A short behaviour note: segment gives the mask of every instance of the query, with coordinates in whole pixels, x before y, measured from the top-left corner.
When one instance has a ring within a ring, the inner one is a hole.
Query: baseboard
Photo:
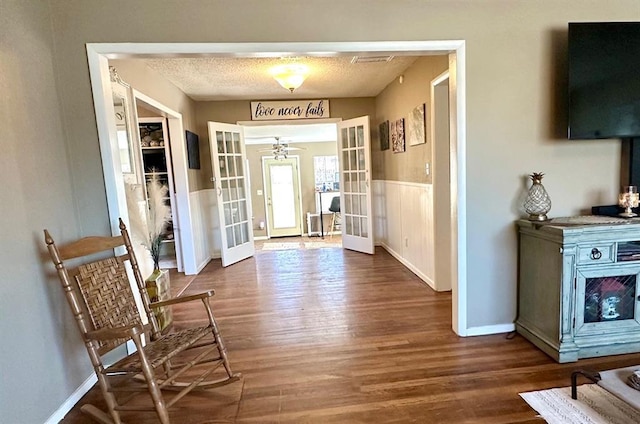
[[[95,374],[92,374],[89,378],[82,383],[71,395],[45,422],[45,424],[56,424],[60,422],[66,415],[77,403],[97,382],[97,378]]]
[[[257,240],[266,240],[270,238],[267,236],[254,236],[254,241]]]
[[[510,323],[508,324],[501,324],[485,326],[475,327],[471,327],[466,330],[466,336],[476,336],[496,334],[505,333],[509,333],[515,331],[515,323]]]
[[[427,284],[431,289],[436,290],[434,282],[427,276],[399,254],[390,247],[383,242],[380,242],[380,246],[382,247],[397,260],[410,270],[417,276]]]

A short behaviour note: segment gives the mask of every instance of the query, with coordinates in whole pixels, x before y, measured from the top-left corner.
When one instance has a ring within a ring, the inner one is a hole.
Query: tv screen
[[[604,23],[569,23],[568,40],[568,66],[569,102],[568,121],[569,139],[627,138],[640,136],[640,22],[608,22]]]

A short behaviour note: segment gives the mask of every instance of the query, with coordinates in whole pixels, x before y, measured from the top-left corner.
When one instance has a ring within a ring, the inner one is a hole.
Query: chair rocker
[[[168,409],[192,390],[202,390],[220,386],[239,380],[242,375],[232,373],[209,301],[214,294],[213,290],[198,294],[151,303],[134,254],[125,224],[120,220],[121,235],[112,237],[87,237],[66,245],[58,247],[47,230],[44,231],[47,247],[84,342],[108,408],[108,414],[92,405],[83,405],[80,409],[102,423],[121,424],[120,411],[155,411],[161,423],[170,423]],[[196,300],[202,301],[208,320],[208,324],[162,335],[152,309]],[[103,355],[128,341],[135,343],[136,351],[108,366],[103,363]],[[126,262],[130,263],[148,323],[144,324],[134,298],[125,266]],[[65,261],[81,258],[100,252],[110,252],[110,257],[85,263],[73,268],[67,268]],[[150,394],[150,402],[128,402],[139,396],[140,391]],[[114,255],[114,249],[123,247],[127,250],[123,255]],[[165,391],[174,391],[169,397]]]

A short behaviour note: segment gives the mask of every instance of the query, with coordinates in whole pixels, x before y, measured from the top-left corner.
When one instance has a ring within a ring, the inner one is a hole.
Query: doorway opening
[[[207,55],[221,57],[256,57],[261,55],[284,56],[326,56],[328,51],[335,55],[351,55],[356,52],[373,55],[377,54],[410,55],[421,56],[436,53],[449,55],[450,88],[449,87],[452,128],[452,139],[451,190],[454,194],[451,199],[452,229],[450,236],[455,254],[452,269],[452,328],[458,334],[465,337],[468,333],[467,314],[466,230],[466,163],[465,159],[466,127],[465,106],[466,102],[465,49],[465,40],[443,40],[438,41],[350,42],[314,43],[167,43],[90,43],[86,45],[105,182],[106,195],[109,209],[109,217],[113,232],[117,233],[118,217],[127,215],[121,177],[114,175],[114,169],[120,169],[116,166],[117,138],[113,121],[108,115],[113,109],[109,84],[108,59],[122,57],[143,57],[165,53],[176,55]],[[195,245],[192,236],[183,247],[186,274],[197,273],[195,262]],[[186,226],[183,231],[192,232],[190,225],[191,215],[188,204],[188,185],[183,194],[186,199],[186,213],[179,216],[180,222],[184,221]],[[184,147],[179,146],[180,163],[185,162]],[[177,196],[179,203],[181,190]],[[187,264],[192,259],[194,264]]]
[[[340,228],[336,226],[330,231],[333,213],[328,211],[332,198],[340,195],[339,170],[337,148],[337,119],[324,119],[311,122],[239,122],[243,127],[244,137],[251,176],[253,213],[255,226],[254,230],[256,251],[302,249],[329,247],[341,247]],[[278,172],[277,178],[283,178],[273,183],[273,172]]]

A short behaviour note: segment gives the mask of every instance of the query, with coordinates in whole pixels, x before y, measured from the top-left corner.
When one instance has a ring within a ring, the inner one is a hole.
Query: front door
[[[369,116],[365,116],[338,123],[338,147],[340,160],[341,184],[342,188],[341,193],[340,211],[341,217],[342,243],[344,248],[370,254],[374,254],[374,243],[372,231],[372,205],[370,177],[371,173]]]
[[[267,229],[269,237],[291,236],[302,235],[301,205],[298,157],[289,157],[281,159],[263,158],[263,167],[265,186],[267,219],[268,225]]]
[[[237,125],[208,122],[212,164],[219,216],[219,225],[221,236],[221,250],[222,266],[225,267],[244,259],[253,256],[255,252],[251,222],[251,208],[249,180],[246,165],[246,157],[244,141],[241,127]]]

